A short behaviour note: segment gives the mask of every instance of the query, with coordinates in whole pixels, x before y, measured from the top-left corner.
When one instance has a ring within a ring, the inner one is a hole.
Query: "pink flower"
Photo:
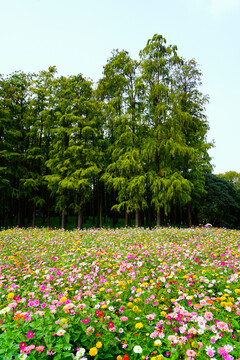
[[[210,312],[206,312],[204,315],[204,316],[207,321],[211,321],[213,318],[213,314]]]
[[[47,350],[47,355],[52,355],[56,354],[56,352],[51,350]]]
[[[63,336],[66,331],[62,329],[61,329],[55,334],[58,336]]]
[[[34,305],[35,307],[39,306],[39,300],[35,299],[34,301]]]
[[[190,357],[194,357],[196,354],[197,353],[193,350],[191,349],[186,351],[186,355]]]
[[[156,315],[155,313],[147,315],[146,314],[146,318],[149,320],[153,320]]]
[[[25,354],[27,354],[31,352],[32,348],[29,347],[31,346],[28,346],[24,348],[22,352]]]
[[[38,346],[37,348],[36,346],[36,351],[41,352],[43,352],[45,348],[44,346]]]
[[[120,317],[120,320],[123,321],[127,321],[128,319],[128,317],[124,316]]]
[[[27,336],[28,340],[29,339],[34,337],[34,335],[32,331],[28,331]]]

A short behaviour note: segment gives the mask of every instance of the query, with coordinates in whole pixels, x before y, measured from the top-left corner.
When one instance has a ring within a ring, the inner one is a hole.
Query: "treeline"
[[[26,225],[36,226],[36,214],[43,216],[43,224],[49,225],[50,217],[56,215],[61,216],[61,226],[66,227],[66,215],[76,215],[76,226],[82,228],[86,219],[91,216],[95,225],[99,227],[103,226],[103,219],[107,217],[112,219],[112,226],[116,225],[119,217],[125,217],[125,226],[134,217],[136,226],[145,225],[151,226],[160,225],[161,221],[189,226],[199,223],[205,217],[203,200],[206,193],[205,175],[211,172],[210,159],[208,151],[211,146],[206,139],[208,124],[205,113],[205,106],[209,98],[200,91],[202,75],[195,60],[186,60],[178,55],[176,46],[166,45],[166,41],[161,35],[154,35],[140,54],[138,61],[131,59],[127,51],[114,50],[103,70],[103,76],[96,85],[90,80],[82,75],[70,76],[57,76],[56,68],[52,67],[37,74],[18,72],[0,78],[0,226],[16,224],[21,227]]]

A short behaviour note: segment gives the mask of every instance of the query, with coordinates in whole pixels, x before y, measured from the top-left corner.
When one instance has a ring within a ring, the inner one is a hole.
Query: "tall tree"
[[[2,117],[2,131],[3,149],[1,152],[1,160],[4,165],[3,168],[7,167],[7,171],[3,170],[5,173],[5,178],[8,182],[10,194],[13,199],[17,198],[17,222],[18,226],[24,226],[25,207],[24,205],[31,193],[31,189],[24,186],[24,182],[27,175],[30,170],[28,158],[28,151],[30,146],[30,136],[31,120],[29,104],[30,102],[29,88],[32,76],[31,74],[26,74],[22,72],[17,72],[7,77],[1,79],[1,104],[4,111],[4,117]]]
[[[102,178],[108,186],[114,189],[118,194],[118,203],[112,207],[118,211],[125,210],[125,223],[127,224],[127,217],[130,212],[135,211],[135,222],[138,227],[139,223],[139,210],[146,207],[145,192],[145,178],[141,155],[141,109],[140,92],[141,86],[138,80],[138,63],[130,58],[128,52],[115,50],[104,68],[103,78],[99,81],[98,92],[112,109],[112,116],[106,126],[110,135],[109,152],[111,155],[109,158],[109,163]]]
[[[190,181],[192,185],[191,196],[191,201],[187,204],[189,226],[191,223],[191,209],[198,211],[201,198],[204,194],[204,185],[205,181],[204,174],[211,172],[212,168],[210,164],[211,159],[208,152],[212,145],[207,139],[207,132],[209,128],[206,115],[205,107],[209,100],[209,97],[201,92],[202,78],[202,74],[197,63],[194,59],[188,61],[181,58],[181,61],[175,69],[173,74],[174,78],[173,86],[175,95],[174,100],[174,109],[175,117],[180,124],[185,143],[191,151],[184,154],[181,158],[177,158],[177,164],[183,176]]]
[[[149,135],[146,142],[145,153],[148,164],[147,181],[152,192],[152,202],[157,213],[157,225],[160,225],[160,213],[162,208],[167,216],[169,212],[172,204],[178,203],[183,205],[190,201],[192,184],[188,180],[183,177],[176,160],[186,155],[191,156],[192,151],[188,147],[181,127],[181,123],[179,118],[175,116],[176,111],[175,106],[174,79],[173,73],[176,67],[181,63],[181,59],[177,55],[177,46],[166,46],[166,40],[160,35],[155,34],[152,39],[148,41],[146,46],[140,53],[141,63],[140,61],[142,78],[145,88],[145,120],[148,124],[149,130]]]
[[[92,100],[92,84],[81,75],[78,75],[67,78],[63,77],[56,79],[55,86],[55,94],[56,106],[55,110],[56,118],[53,131],[54,136],[50,153],[50,159],[46,162],[52,173],[46,176],[50,188],[57,196],[57,208],[62,214],[62,227],[65,227],[65,216],[67,212],[68,205],[72,204],[74,211],[78,213],[78,226],[82,228],[82,214],[83,206],[90,194],[92,187],[92,178],[99,173],[98,161],[101,154],[96,152],[96,146],[98,134],[97,124],[98,120],[96,111],[97,107],[96,103]]]

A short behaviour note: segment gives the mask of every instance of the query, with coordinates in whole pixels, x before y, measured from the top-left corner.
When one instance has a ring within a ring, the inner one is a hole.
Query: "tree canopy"
[[[201,92],[201,72],[197,63],[194,59],[187,60],[180,56],[176,46],[169,45],[161,35],[156,34],[149,40],[144,48],[140,51],[138,60],[132,59],[127,51],[114,50],[104,67],[102,76],[96,84],[81,74],[66,77],[58,75],[55,66],[35,74],[27,74],[20,72],[0,77],[0,181],[1,201],[0,220],[3,225],[7,218],[11,224],[16,223],[22,227],[26,218],[35,226],[36,210],[40,211],[44,218],[54,214],[60,214],[63,228],[68,214],[76,215],[76,226],[83,227],[83,216],[97,218],[96,226],[102,226],[102,217],[124,216],[126,226],[134,216],[137,227],[143,223],[160,225],[162,221],[190,225],[197,222],[203,197],[206,192],[205,180],[209,183],[210,179],[206,174],[211,172],[210,158],[208,151],[212,144],[207,141],[207,132],[209,128],[205,111],[208,97]],[[238,187],[239,177],[229,176],[228,180]]]

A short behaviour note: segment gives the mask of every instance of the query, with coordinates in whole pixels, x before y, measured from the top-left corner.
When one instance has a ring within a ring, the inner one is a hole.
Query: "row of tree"
[[[208,151],[211,146],[206,139],[208,124],[204,110],[209,98],[200,92],[202,75],[195,60],[185,60],[178,55],[176,46],[166,45],[166,40],[160,35],[154,35],[140,53],[138,61],[132,59],[126,51],[114,50],[103,70],[103,76],[96,85],[82,75],[70,76],[57,76],[56,68],[52,67],[37,74],[27,74],[20,72],[0,77],[0,225],[6,224],[6,219],[12,224],[23,226],[26,218],[35,226],[36,216],[40,211],[45,219],[55,214],[61,214],[61,226],[66,227],[66,214],[76,214],[76,224],[80,229],[83,225],[83,214],[97,219],[96,225],[102,227],[103,217],[111,217],[115,225],[119,216],[124,216],[126,226],[134,213],[136,226],[142,225],[144,221],[148,225],[160,225],[162,220],[189,225],[199,222],[205,190],[205,174],[211,172],[210,159]]]

